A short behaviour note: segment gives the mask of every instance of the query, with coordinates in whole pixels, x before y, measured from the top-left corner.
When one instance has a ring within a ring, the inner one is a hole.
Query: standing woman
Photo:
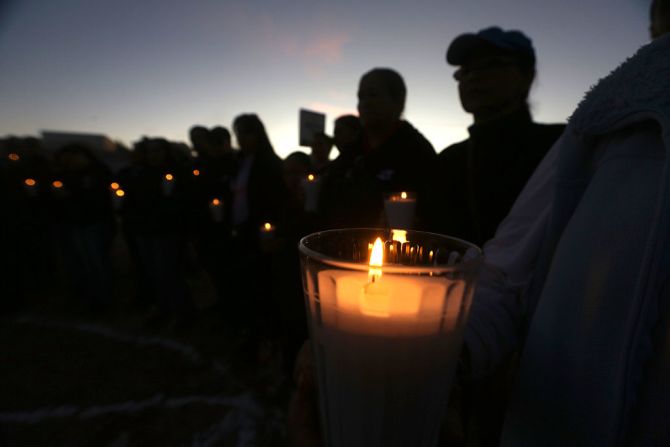
[[[277,156],[261,121],[256,114],[243,114],[234,119],[233,128],[240,149],[237,174],[232,184],[232,193],[233,199],[232,214],[233,234],[231,252],[227,258],[229,282],[233,289],[233,297],[224,309],[226,320],[233,324],[247,325],[256,322],[261,316],[260,308],[265,306],[258,306],[260,297],[269,293],[269,283],[261,281],[269,264],[261,254],[259,242],[261,228],[266,222],[275,226],[283,213],[283,204],[286,198],[281,159]]]

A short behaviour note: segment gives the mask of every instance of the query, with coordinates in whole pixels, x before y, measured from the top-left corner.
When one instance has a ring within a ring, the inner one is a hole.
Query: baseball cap
[[[452,41],[448,48],[446,55],[447,62],[451,65],[462,65],[469,54],[475,50],[484,47],[494,47],[504,51],[510,55],[524,61],[535,63],[535,52],[531,41],[523,32],[516,30],[510,30],[506,31],[496,26],[480,30],[476,33],[469,33],[461,34]]]

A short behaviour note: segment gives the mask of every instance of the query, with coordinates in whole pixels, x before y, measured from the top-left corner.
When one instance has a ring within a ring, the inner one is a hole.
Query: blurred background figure
[[[226,128],[218,126],[209,130],[201,126],[193,126],[190,132],[193,148],[197,156],[191,163],[190,177],[191,223],[190,233],[199,263],[207,273],[216,290],[218,306],[222,306],[228,292],[225,280],[225,264],[224,257],[230,247],[232,198],[231,183],[235,175],[237,159],[231,145],[231,134]]]
[[[73,296],[90,310],[97,311],[108,308],[112,301],[113,285],[110,251],[115,232],[115,222],[109,187],[112,177],[111,171],[95,157],[89,148],[73,143],[62,148],[57,153],[55,159],[55,170],[50,186],[54,216],[58,226],[57,234],[69,287]]]
[[[232,233],[231,250],[226,256],[226,281],[234,299],[225,302],[226,321],[232,326],[253,327],[259,332],[263,326],[262,321],[268,319],[272,313],[272,285],[259,279],[269,277],[270,261],[260,252],[260,238],[272,238],[278,230],[277,225],[281,218],[287,197],[283,176],[282,161],[276,154],[263,124],[256,114],[243,114],[235,118],[233,127],[240,150],[237,173],[232,183]],[[263,228],[267,222],[270,226],[267,231]]]
[[[427,225],[429,205],[431,201],[430,181],[436,152],[426,138],[409,123],[402,119],[407,93],[404,81],[400,74],[390,68],[376,68],[362,75],[358,88],[358,108],[362,133],[359,149],[354,149],[357,145],[355,136],[344,144],[345,154],[337,164],[323,189],[323,207],[329,218],[322,223],[326,228],[345,227],[376,227],[385,225],[383,210],[385,194],[398,193],[402,191],[413,192],[418,197],[415,223],[418,229]],[[356,125],[348,117],[341,125],[351,125],[352,135],[356,134]],[[344,130],[340,129],[340,141]],[[346,155],[355,153],[359,156]]]
[[[191,324],[194,316],[194,309],[185,280],[188,213],[188,199],[190,179],[187,167],[178,163],[177,158],[170,143],[163,139],[143,139],[134,149],[139,153],[136,157],[136,175],[125,180],[126,195],[123,210],[124,225],[135,240],[139,258],[152,305],[146,321],[152,324],[166,320],[171,327],[176,329],[186,327]]]

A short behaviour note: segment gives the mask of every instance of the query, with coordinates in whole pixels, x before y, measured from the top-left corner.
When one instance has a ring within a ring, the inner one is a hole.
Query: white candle
[[[218,198],[214,198],[209,204],[210,214],[214,222],[219,223],[223,221],[223,204]]]
[[[391,195],[385,199],[385,210],[388,226],[392,228],[411,229],[413,224],[416,202],[416,198],[410,193],[402,192],[400,193]]]
[[[172,194],[174,187],[174,177],[171,173],[167,173],[163,178],[162,185],[162,190],[164,195],[168,196],[172,195]]]
[[[460,345],[463,313],[468,310],[463,306],[466,282],[441,276],[406,275],[396,271],[389,273],[376,258],[381,249],[381,239],[373,246],[369,272],[338,269],[320,270],[316,276],[317,283],[308,275],[305,283],[312,318],[319,320],[311,325],[320,383],[325,386],[320,395],[321,412],[328,415],[327,436],[334,446],[361,447],[432,446],[438,432]]]
[[[307,178],[303,179],[302,184],[304,195],[304,210],[307,212],[316,212],[318,209],[318,201],[321,184],[321,179],[313,174],[309,174]]]

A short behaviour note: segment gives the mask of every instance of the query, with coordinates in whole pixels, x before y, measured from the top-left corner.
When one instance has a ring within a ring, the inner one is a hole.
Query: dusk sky
[[[403,75],[409,91],[405,115],[439,150],[465,136],[472,118],[461,110],[452,73],[444,58],[448,43],[459,34],[493,25],[524,30],[533,40],[538,56],[538,77],[530,99],[537,122],[564,121],[590,86],[648,41],[648,0],[452,0],[430,1],[311,1],[117,0],[0,0],[0,125],[0,134],[34,135],[43,129],[103,133],[128,145],[144,135],[187,141],[188,128],[194,124],[230,126],[236,114],[254,112],[262,118],[277,152],[283,156],[298,148],[298,109],[307,108],[327,113],[327,131],[337,115],[356,111],[356,92],[359,76],[373,67],[392,67]]]

